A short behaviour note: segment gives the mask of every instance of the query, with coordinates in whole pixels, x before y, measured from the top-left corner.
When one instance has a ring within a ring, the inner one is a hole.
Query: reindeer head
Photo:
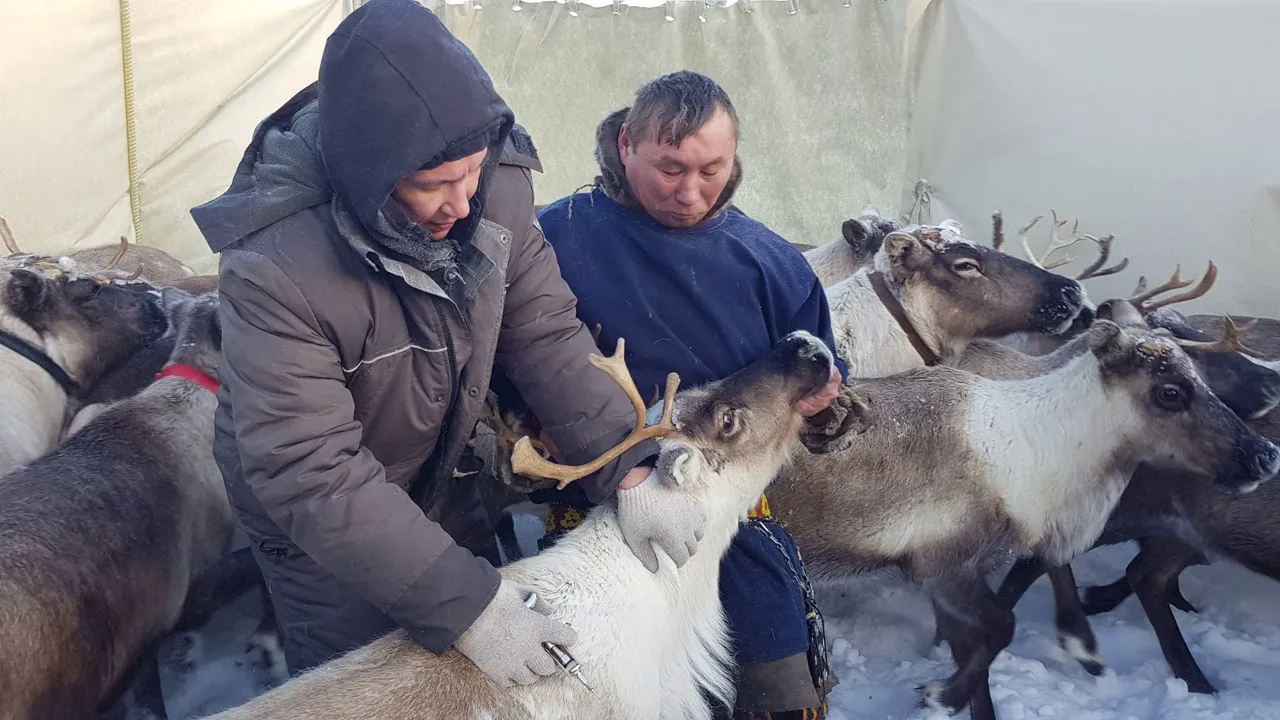
[[[1263,416],[1280,404],[1280,373],[1249,358],[1262,358],[1261,354],[1243,344],[1241,334],[1253,325],[1238,327],[1230,317],[1224,318],[1224,338],[1217,342],[1193,325],[1170,305],[1206,295],[1216,279],[1216,268],[1211,262],[1208,271],[1195,288],[1187,292],[1157,300],[1160,294],[1192,285],[1192,280],[1180,280],[1180,268],[1176,268],[1171,280],[1149,291],[1145,287],[1145,278],[1141,278],[1133,296],[1125,299],[1110,299],[1098,305],[1097,317],[1110,320],[1125,328],[1162,330],[1183,343],[1183,348],[1191,357],[1206,384],[1223,403],[1237,415],[1250,420]]]
[[[621,384],[639,414],[636,429],[623,443],[589,465],[570,467],[548,462],[533,452],[526,439],[518,443],[512,460],[517,474],[560,479],[563,484],[591,473],[645,438],[662,437],[657,472],[665,481],[693,492],[731,493],[735,512],[745,513],[803,441],[818,452],[833,450],[861,427],[857,392],[846,391],[834,412],[839,419],[833,424],[826,417],[810,423],[794,410],[795,403],[825,387],[835,360],[823,341],[802,330],[781,339],[770,355],[723,379],[676,394],[679,378],[669,375],[661,422],[646,427],[644,404],[624,365],[624,342],[620,339],[614,355],[606,360],[593,355],[592,362]]]
[[[1163,331],[1135,327],[1127,328],[1101,318],[1088,330],[1086,343],[1097,360],[1106,392],[1128,396],[1127,411],[1135,414],[1144,431],[1128,439],[1127,450],[1146,463],[1205,474],[1221,485],[1247,493],[1262,482],[1271,479],[1280,467],[1280,449],[1258,434],[1224,404],[1206,384],[1183,348],[1188,347],[1209,351],[1232,344],[1229,337],[1215,343],[1180,340]]]
[[[1019,332],[1043,332],[1055,334],[1065,331],[1079,316],[1084,308],[1084,292],[1077,282],[992,248],[981,246],[964,237],[957,224],[944,223],[935,228],[905,229],[889,233],[875,259],[875,267],[902,287],[902,302],[909,312],[912,305],[928,309],[920,313],[929,316],[939,336],[954,338],[996,337]]]
[[[83,388],[91,386],[103,373],[161,335],[168,324],[152,293],[104,282],[97,278],[60,275],[53,277],[31,269],[16,267],[0,273],[0,327],[39,348]]]
[[[165,365],[184,365],[196,368],[214,380],[218,379],[222,339],[219,315],[219,296],[216,292],[198,295],[192,295],[181,290],[165,287],[160,293],[175,339],[174,348]]]
[[[858,218],[850,218],[842,224],[842,239],[848,246],[857,265],[871,267],[875,255],[880,249],[886,236],[892,232],[903,229],[903,225],[895,219],[881,215],[874,207],[867,205]]]
[[[848,442],[862,427],[858,392],[845,387],[839,402],[824,414],[808,421],[792,409],[796,402],[819,391],[827,382],[833,363],[832,354],[823,342],[805,331],[796,331],[783,338],[767,356],[722,380],[684,391],[676,397],[673,418],[676,432],[664,438],[657,472],[679,484],[696,487],[717,484],[731,484],[749,506],[802,443],[814,453],[831,452]]]

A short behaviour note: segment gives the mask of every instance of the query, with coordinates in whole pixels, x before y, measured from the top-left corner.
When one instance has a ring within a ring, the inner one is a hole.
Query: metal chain
[[[810,642],[807,657],[810,668],[820,699],[825,695],[830,677],[830,667],[826,642],[825,621],[816,601],[799,548],[795,547],[795,555],[800,564],[799,571],[793,564],[787,549],[768,527],[767,522],[777,522],[760,518],[750,518],[747,524],[759,529],[781,551],[793,578],[801,589],[803,595]]]

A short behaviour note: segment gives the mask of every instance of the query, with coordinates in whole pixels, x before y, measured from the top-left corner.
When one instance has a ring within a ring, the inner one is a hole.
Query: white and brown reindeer
[[[106,281],[98,277],[69,274],[46,266],[26,267],[7,261],[0,265],[0,373],[5,379],[0,385],[0,474],[53,450],[77,401],[108,371],[166,331],[167,323],[154,295]]]
[[[792,405],[825,385],[834,362],[831,353],[819,339],[799,331],[784,338],[767,357],[722,380],[674,394],[679,378],[669,375],[662,422],[645,428],[645,406],[624,365],[622,339],[611,359],[592,356],[592,363],[612,376],[625,390],[637,409],[637,427],[628,440],[590,466],[567,468],[545,461],[527,442],[518,444],[513,454],[517,474],[561,479],[562,484],[583,475],[639,439],[663,435],[656,473],[661,480],[700,499],[708,509],[708,522],[699,552],[678,570],[661,552],[659,572],[650,574],[624,544],[611,501],[597,507],[551,549],[500,568],[503,577],[530,588],[549,603],[552,616],[573,626],[581,640],[571,648],[593,689],[564,673],[528,686],[500,689],[456,650],[435,656],[398,630],[300,676],[246,704],[213,717],[220,720],[309,717],[314,720],[369,720],[413,717],[419,720],[464,718],[517,719],[626,718],[630,720],[701,720],[712,717],[705,693],[731,703],[731,654],[718,593],[719,562],[741,520],[776,473],[803,444],[816,453],[850,440],[860,429],[854,391],[846,389],[824,426],[803,420]]]
[[[0,637],[0,718],[78,720],[112,704],[134,674],[154,662],[154,647],[179,621],[196,580],[222,557],[235,528],[220,474],[211,454],[220,338],[216,296],[179,298],[170,305],[170,320],[178,339],[166,369],[147,389],[115,403],[96,407],[59,447],[0,478]]]
[[[957,356],[975,338],[1004,336],[1021,331],[1059,333],[1070,327],[1087,309],[1083,290],[1078,282],[965,238],[953,221],[934,226],[912,226],[888,233],[873,258],[874,269],[866,267],[826,288],[837,352],[849,365],[851,377],[878,377]]]
[[[899,567],[931,594],[940,633],[948,642],[959,669],[950,678],[923,686],[922,704],[954,713],[968,705],[974,720],[995,720],[988,678],[990,662],[1011,641],[1015,620],[986,584],[985,576],[1011,555],[1035,555],[1061,565],[1092,546],[1139,462],[1202,472],[1225,486],[1247,489],[1272,477],[1280,465],[1280,449],[1251,430],[1206,388],[1183,349],[1172,338],[1099,320],[1063,348],[1067,360],[1050,372],[1027,380],[994,380],[950,366],[923,368],[880,379],[854,381],[867,402],[866,431],[853,445],[827,455],[799,455],[769,490],[776,516],[790,529],[816,578],[839,578],[881,567]]]
[[[1185,681],[1192,692],[1209,693],[1216,691],[1196,662],[1180,632],[1170,606],[1191,612],[1195,609],[1181,596],[1177,576],[1188,566],[1207,562],[1210,556],[1226,558],[1280,581],[1280,526],[1274,511],[1280,500],[1280,486],[1269,483],[1248,494],[1221,488],[1200,475],[1143,465],[1137,469],[1095,546],[1102,546],[1137,540],[1140,549],[1119,582],[1088,589],[1081,604],[1069,565],[1054,566],[1037,557],[1020,559],[1007,574],[998,592],[1002,603],[1011,610],[1037,577],[1047,572],[1054,590],[1059,641],[1094,675],[1102,671],[1102,661],[1086,615],[1108,611],[1136,591],[1174,675]],[[1141,292],[1129,299],[1108,301],[1098,309],[1101,315],[1132,327],[1155,326],[1198,348],[1191,354],[1207,385],[1262,436],[1280,442],[1280,411],[1276,411],[1280,375],[1274,371],[1275,361],[1251,361],[1265,355],[1241,344],[1241,327],[1250,328],[1258,318],[1238,326],[1232,318],[1200,316],[1191,321],[1167,306],[1205,293],[1210,282],[1180,296],[1153,301],[1157,294],[1189,285],[1175,274],[1172,280],[1150,291]],[[1273,323],[1260,338],[1274,357],[1280,355],[1280,340]],[[1212,344],[1204,330],[1219,330],[1223,341]],[[1002,364],[1002,372],[1017,371],[1017,359]],[[1037,373],[1037,362],[1025,362],[1024,372]]]

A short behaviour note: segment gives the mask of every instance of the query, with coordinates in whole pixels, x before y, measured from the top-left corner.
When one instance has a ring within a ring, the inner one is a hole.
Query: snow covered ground
[[[1108,670],[1102,677],[1092,677],[1056,645],[1051,594],[1045,577],[1034,585],[1016,609],[1018,627],[1012,646],[998,657],[991,671],[993,694],[1001,720],[1055,719],[1072,720],[1277,720],[1280,716],[1280,584],[1224,562],[1212,566],[1191,568],[1182,575],[1182,592],[1201,613],[1189,614],[1174,610],[1188,643],[1208,678],[1222,690],[1216,697],[1193,695],[1171,675],[1136,598],[1131,597],[1112,613],[1091,618]],[[915,708],[915,686],[948,676],[954,669],[947,650],[930,648],[935,627],[926,598],[892,574],[817,588],[825,615],[833,665],[840,681],[830,698],[831,720],[919,720],[942,716]],[[173,720],[199,717],[245,701],[274,682],[261,667],[260,659],[243,653],[244,642],[256,625],[254,598],[247,597],[215,616],[190,654],[200,669],[186,675],[172,662],[161,674]],[[1119,578],[1135,550],[1129,545],[1093,552],[1072,565],[1080,585],[1108,583]],[[518,515],[518,533],[528,549],[541,531],[541,518],[532,514]],[[164,650],[184,649],[187,641],[177,638]]]

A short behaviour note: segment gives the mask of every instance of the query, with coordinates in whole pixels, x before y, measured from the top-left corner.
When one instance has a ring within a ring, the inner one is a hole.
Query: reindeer
[[[999,593],[1003,605],[1011,609],[1040,574],[1048,573],[1054,590],[1060,643],[1091,673],[1098,674],[1104,669],[1087,616],[1112,609],[1136,589],[1172,672],[1198,694],[1215,692],[1187,647],[1168,606],[1195,611],[1178,590],[1177,577],[1188,566],[1207,562],[1206,554],[1222,555],[1271,578],[1280,579],[1280,525],[1274,521],[1274,510],[1280,494],[1270,483],[1253,493],[1241,494],[1224,490],[1193,473],[1139,466],[1094,547],[1136,540],[1141,548],[1120,581],[1088,590],[1082,606],[1069,565],[1053,566],[1036,557],[1016,562],[1006,576]],[[1236,398],[1238,406],[1231,408],[1268,440],[1280,440],[1280,414],[1276,413],[1278,374],[1265,363],[1252,363],[1242,359],[1263,356],[1240,342],[1241,328],[1229,317],[1220,318],[1223,339],[1218,347],[1205,341],[1204,334],[1167,306],[1176,297],[1157,303],[1146,302],[1157,293],[1188,285],[1175,277],[1159,288],[1123,301],[1108,301],[1098,312],[1129,326],[1157,325],[1190,344],[1201,343],[1196,361],[1211,389],[1224,398]],[[1236,358],[1235,368],[1223,362],[1207,363],[1206,358]]]
[[[829,287],[865,268],[874,270],[873,259],[883,243],[885,236],[891,232],[905,229],[901,222],[882,215],[868,204],[858,218],[850,218],[842,224],[842,240],[804,249],[803,253],[823,287]],[[962,235],[964,230],[955,221],[947,220],[933,229],[939,230],[945,226]]]
[[[68,271],[94,275],[106,279],[140,280],[155,285],[161,285],[173,280],[188,278],[195,274],[191,269],[160,249],[146,246],[130,245],[127,236],[121,236],[117,245],[106,244],[69,252],[57,257],[21,252],[15,237],[4,218],[0,216],[0,238],[10,253],[8,261],[28,264],[37,262],[57,265]]]
[[[151,386],[134,396],[102,408],[52,452],[6,475],[0,486],[0,618],[0,717],[82,718],[111,703],[137,665],[154,654],[154,645],[179,621],[194,578],[215,564],[228,546],[234,527],[221,476],[211,454],[220,339],[216,297],[177,300],[170,309],[178,341],[165,371]]]
[[[874,270],[866,268],[827,288],[837,352],[847,362],[854,377],[879,377],[959,355],[973,338],[1002,336],[1023,331],[1059,333],[1069,328],[1086,310],[1084,291],[1076,282],[994,249],[983,247],[963,237],[952,222],[935,227],[899,230],[888,233],[874,257]]]
[[[1272,477],[1280,465],[1280,449],[1251,430],[1205,387],[1179,343],[1166,336],[1098,320],[1063,350],[1068,360],[1047,374],[1026,380],[993,380],[950,366],[922,368],[879,379],[853,381],[866,398],[865,433],[851,447],[821,456],[799,455],[769,490],[775,516],[787,526],[803,551],[815,579],[839,577],[880,567],[899,567],[931,595],[941,635],[949,642],[959,670],[948,679],[923,686],[921,704],[953,713],[968,705],[974,720],[995,720],[987,677],[991,660],[1013,639],[1014,615],[998,603],[983,577],[1008,556],[1036,555],[1060,566],[1092,546],[1135,468],[1142,462],[1203,472],[1224,486],[1247,490]]]
[[[581,640],[570,649],[588,676],[592,691],[566,673],[511,689],[499,688],[456,650],[437,656],[417,645],[399,630],[304,674],[241,707],[213,716],[217,720],[308,717],[317,720],[392,718],[551,718],[704,719],[712,717],[704,692],[728,702],[732,693],[730,648],[718,594],[719,562],[739,524],[776,472],[804,442],[814,453],[841,445],[861,430],[855,392],[847,389],[833,412],[821,422],[808,423],[792,409],[795,402],[825,385],[834,362],[830,351],[815,337],[801,331],[785,337],[767,357],[725,379],[674,395],[680,378],[669,375],[661,422],[646,427],[644,404],[625,367],[623,340],[609,360],[593,354],[591,362],[616,380],[631,398],[637,414],[637,427],[625,442],[586,467],[564,467],[542,458],[527,440],[517,443],[512,455],[518,475],[558,479],[562,486],[591,472],[645,437],[661,437],[657,476],[705,502],[710,517],[698,553],[679,570],[660,552],[660,570],[651,575],[629,551],[618,528],[615,506],[610,501],[590,511],[585,521],[549,550],[500,568],[503,577],[528,588],[550,604],[550,615],[573,626]]]
[[[0,419],[0,474],[43,455],[56,445],[75,402],[88,392],[105,373],[164,332],[167,323],[153,295],[102,281],[98,278],[58,274],[51,278],[39,269],[12,267],[0,271],[0,372],[6,380],[0,384],[0,404],[5,410]]]

